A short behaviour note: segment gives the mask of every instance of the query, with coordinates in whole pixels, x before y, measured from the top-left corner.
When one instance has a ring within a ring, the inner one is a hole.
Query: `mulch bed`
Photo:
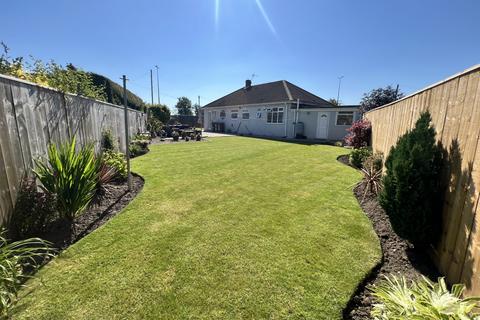
[[[436,281],[439,274],[427,254],[415,249],[412,244],[398,236],[393,230],[388,217],[384,210],[379,204],[378,199],[375,195],[368,193],[364,196],[365,185],[361,183],[354,188],[354,193],[361,207],[372,223],[374,229],[380,240],[383,256],[382,261],[372,270],[370,274],[359,286],[344,310],[343,315],[344,319],[357,320],[371,319],[370,312],[374,301],[367,287],[377,283],[383,279],[387,275],[400,273],[407,279],[412,280],[422,275]],[[342,156],[338,160],[343,163],[348,164],[348,157]]]
[[[41,238],[51,242],[58,251],[62,251],[104,224],[122,210],[141,190],[144,184],[143,178],[132,173],[132,189],[129,193],[126,181],[119,181],[106,184],[102,196],[94,200],[88,209],[75,219],[75,232],[72,237],[68,224],[62,221],[58,221],[47,233],[41,236]]]

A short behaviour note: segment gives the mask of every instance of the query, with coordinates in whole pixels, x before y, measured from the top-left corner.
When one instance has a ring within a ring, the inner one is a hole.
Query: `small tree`
[[[368,146],[371,136],[371,124],[367,119],[362,119],[354,122],[351,127],[346,130],[349,132],[345,138],[345,142],[348,146],[352,146],[355,149]]]
[[[383,179],[383,189],[380,195],[380,203],[390,218],[393,227],[400,236],[409,240],[416,245],[425,246],[436,241],[436,236],[440,234],[441,218],[441,193],[440,176],[442,156],[441,148],[436,144],[434,127],[430,126],[431,116],[427,111],[421,115],[416,124],[414,129],[408,132],[399,139],[396,146],[392,147],[385,163],[386,173]]]
[[[186,97],[180,97],[175,107],[178,111],[178,114],[181,115],[193,115],[192,106],[192,102]]]
[[[166,105],[162,104],[156,104],[152,105],[148,105],[148,109],[150,116],[154,117],[155,118],[159,121],[163,123],[167,123],[170,119],[171,114],[169,109]]]
[[[340,101],[336,101],[338,100],[334,98],[330,98],[329,100],[328,98],[328,102],[336,106],[340,106]]]
[[[383,88],[378,88],[373,90],[368,93],[364,94],[362,99],[360,103],[360,108],[363,113],[381,106],[395,101],[403,97],[403,93],[394,88],[390,86]]]

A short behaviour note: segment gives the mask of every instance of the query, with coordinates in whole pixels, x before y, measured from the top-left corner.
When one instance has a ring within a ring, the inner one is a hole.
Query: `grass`
[[[327,146],[311,146],[241,137],[212,138],[209,142],[156,145],[151,146],[151,153],[133,160],[133,169],[146,179],[144,190],[123,212],[108,223],[72,246],[40,271],[36,280],[30,281],[16,310],[18,319],[260,319],[341,319],[341,312],[360,281],[381,258],[379,243],[368,220],[361,211],[352,193],[353,184],[361,178],[358,172],[336,161],[336,157],[346,151],[342,148]]]

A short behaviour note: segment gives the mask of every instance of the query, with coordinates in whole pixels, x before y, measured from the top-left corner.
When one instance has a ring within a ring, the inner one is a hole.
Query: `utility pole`
[[[153,79],[153,71],[154,70],[150,69],[150,73],[151,87],[151,103],[153,107],[154,101],[154,96]]]
[[[343,75],[339,77],[338,76],[339,81],[337,95],[337,105],[341,105],[340,104],[339,98],[340,96],[341,80],[345,77]]]
[[[132,187],[132,184],[130,170],[130,155],[129,146],[130,142],[129,131],[128,108],[127,103],[127,94],[126,83],[127,79],[125,75],[122,76],[123,84],[123,92],[124,108],[125,130],[126,153],[127,167],[127,175],[128,191],[131,191]]]
[[[157,97],[158,103],[160,106],[160,99],[159,82],[159,69],[158,65],[155,65],[156,70],[157,84]]]
[[[397,84],[395,94],[395,100],[399,99],[396,97],[398,97],[399,85],[400,84]]]
[[[198,106],[200,107],[201,106],[200,101],[200,95],[198,95]]]

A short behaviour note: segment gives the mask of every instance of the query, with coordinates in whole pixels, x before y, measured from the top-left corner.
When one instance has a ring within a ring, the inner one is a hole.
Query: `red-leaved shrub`
[[[346,130],[350,133],[345,137],[345,141],[348,146],[352,146],[355,149],[363,147],[368,146],[370,140],[371,134],[371,123],[365,119],[354,121],[351,127]]]

